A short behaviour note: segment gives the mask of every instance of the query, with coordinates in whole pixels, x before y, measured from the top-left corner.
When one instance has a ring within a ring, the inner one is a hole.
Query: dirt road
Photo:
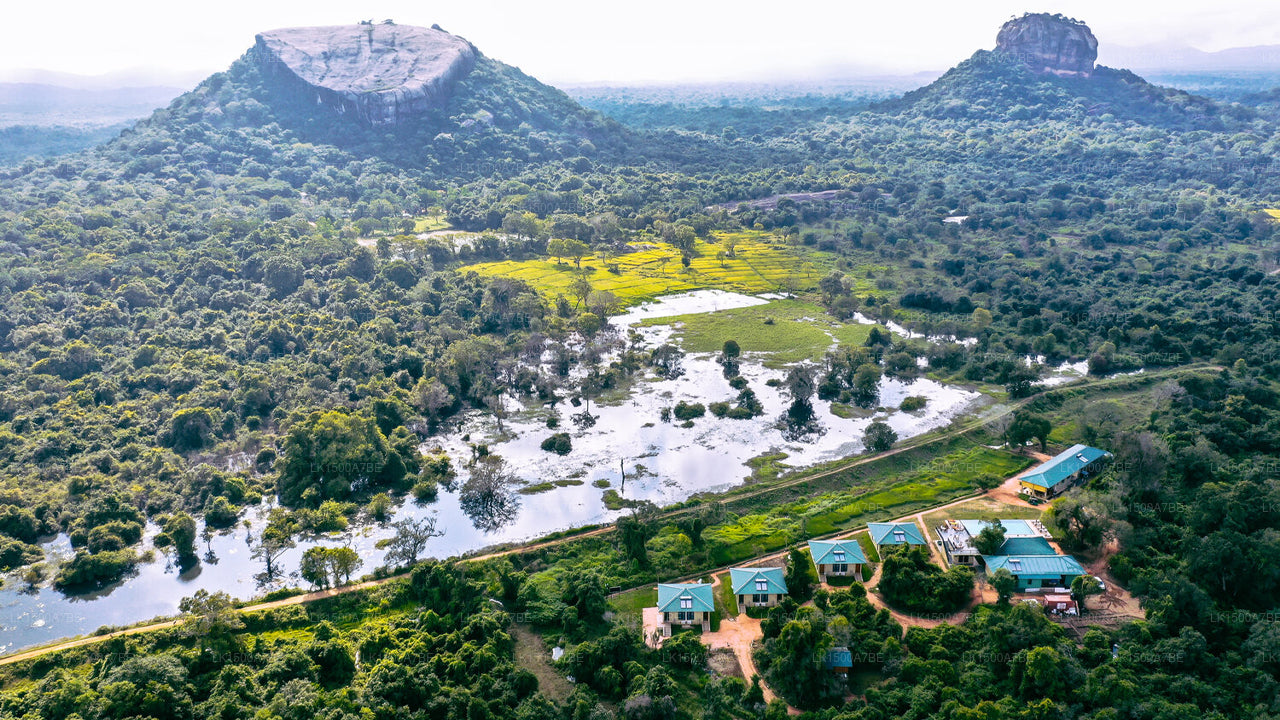
[[[701,634],[700,639],[709,649],[723,648],[731,650],[737,659],[746,681],[749,685],[752,677],[759,674],[754,664],[753,651],[755,644],[761,640],[762,633],[759,619],[751,618],[744,614],[735,617],[722,619],[719,631]],[[775,694],[762,679],[761,685],[766,703],[776,698]]]
[[[978,417],[961,424],[955,424],[939,432],[918,436],[887,452],[858,458],[816,474],[801,474],[787,481],[764,485],[759,489],[735,495],[730,499],[737,500],[839,473],[881,459],[970,432],[1015,411],[1044,394],[1040,393],[1031,397],[1008,403],[993,414]],[[100,635],[85,637],[36,648],[0,658],[0,667],[54,652],[102,642],[112,638],[174,627],[177,621],[167,620]],[[358,591],[397,580],[404,575],[395,575],[383,579],[295,596],[281,600],[244,606],[240,612],[254,612],[309,602],[337,595]],[[614,532],[614,526],[610,525],[588,531],[550,540],[460,559],[459,562],[476,562],[558,545],[580,539]],[[1195,364],[1148,373],[1147,377],[1159,377],[1178,374],[1197,369],[1218,370],[1222,367],[1206,364]],[[1104,387],[1130,378],[1086,379],[1069,385],[1073,387]],[[973,495],[902,518],[897,521],[923,517],[923,512],[933,512],[973,499]],[[1016,480],[1011,479],[991,493],[1000,492],[1012,483],[1015,497],[1009,497],[1010,504],[1027,504],[1016,497]],[[659,514],[658,519],[668,519],[688,513],[688,508]],[[859,531],[849,531],[833,536],[839,538],[850,537]],[[784,551],[761,560],[783,556]]]

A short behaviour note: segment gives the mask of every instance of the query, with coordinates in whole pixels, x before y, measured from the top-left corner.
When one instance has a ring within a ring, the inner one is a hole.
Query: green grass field
[[[757,293],[782,290],[800,291],[816,288],[818,280],[834,268],[834,256],[804,247],[788,245],[770,233],[759,231],[740,231],[733,233],[715,232],[712,242],[697,240],[689,268],[682,267],[680,251],[667,243],[656,241],[630,243],[633,252],[602,258],[594,255],[583,258],[580,270],[569,258],[557,263],[555,258],[479,263],[462,268],[484,275],[507,277],[524,280],[549,299],[561,294],[570,297],[570,285],[579,276],[586,277],[595,290],[613,292],[625,306],[666,294],[703,288],[719,288],[747,293]],[[729,242],[734,243],[734,258],[726,257]],[[617,264],[617,274],[605,268],[608,264]]]
[[[834,343],[860,345],[864,343],[872,326],[842,323],[829,316],[824,309],[811,302],[787,299],[750,307],[648,320],[643,325],[673,325],[684,349],[689,352],[719,352],[727,340],[736,340],[744,353],[770,353],[769,364],[784,365],[806,360],[820,359]]]
[[[739,613],[736,597],[732,591],[730,579],[730,573],[726,572],[719,576],[720,584],[717,588],[716,601],[716,608],[721,618],[735,618]]]
[[[642,610],[646,607],[652,607],[657,605],[657,585],[650,585],[620,593],[609,599],[610,604],[625,624],[633,624],[638,627],[642,622]]]
[[[860,532],[855,536],[868,561],[868,565],[874,563],[878,563],[880,559],[878,551],[868,532]],[[864,577],[870,577],[870,569],[864,572]]]
[[[704,533],[710,556],[717,565],[729,564],[770,552],[810,537],[820,536],[908,514],[914,510],[960,497],[975,490],[974,479],[986,473],[1007,477],[1025,468],[1030,462],[1027,458],[981,446],[975,446],[966,450],[938,458],[924,466],[911,469],[890,486],[868,492],[864,487],[823,493],[762,508],[708,529]]]
[[[415,224],[414,233],[420,233],[429,232],[446,229],[450,227],[443,214],[433,215],[422,216],[414,218]]]
[[[1039,509],[1008,505],[999,501],[983,497],[943,510],[923,515],[927,528],[934,528],[944,520],[951,519],[975,519],[987,521],[998,519],[1022,519],[1026,520],[1037,519],[1043,514],[1043,510]]]

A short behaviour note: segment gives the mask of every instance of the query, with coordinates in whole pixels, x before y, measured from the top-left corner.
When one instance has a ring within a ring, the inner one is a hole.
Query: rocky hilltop
[[[477,52],[468,41],[439,29],[387,24],[363,24],[355,25],[279,29],[257,34],[253,57],[268,78],[290,86],[295,92],[314,95],[314,103],[345,115],[350,114],[371,125],[396,125],[446,103],[457,82],[475,68]]]
[[[1086,24],[1063,16],[1040,13],[1026,15],[1009,21],[1002,26],[997,37],[997,49],[1020,59],[1035,72],[1062,76],[1091,77],[1097,56],[1098,41]]]

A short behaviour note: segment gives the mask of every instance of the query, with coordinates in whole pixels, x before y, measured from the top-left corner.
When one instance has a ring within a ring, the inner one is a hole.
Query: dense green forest
[[[440,484],[504,480],[500,459],[424,457],[417,448],[464,409],[501,410],[500,394],[553,402],[603,392],[646,367],[670,370],[671,358],[638,351],[601,325],[613,301],[586,288],[578,302],[467,269],[474,262],[579,254],[634,252],[628,242],[670,242],[687,256],[725,231],[759,230],[832,257],[834,271],[797,292],[843,320],[856,313],[955,342],[880,333],[788,378],[796,418],[814,394],[872,408],[866,385],[921,373],[1025,404],[1022,419],[1050,424],[1054,441],[1099,443],[1117,455],[1114,468],[1053,504],[1048,518],[1067,548],[1111,555],[1110,572],[1142,599],[1147,619],[1075,637],[1026,604],[982,606],[961,625],[903,628],[869,602],[862,586],[818,592],[811,607],[785,603],[765,616],[755,664],[781,700],[766,705],[760,685],[708,671],[705,647],[684,634],[653,652],[628,625],[604,619],[610,587],[652,583],[659,567],[698,574],[752,555],[754,542],[728,540],[730,526],[758,509],[696,498],[674,515],[641,505],[609,534],[475,564],[420,563],[401,581],[318,603],[238,616],[223,595],[190,598],[180,625],[5,667],[0,718],[69,718],[782,718],[788,703],[823,720],[910,718],[1268,718],[1280,716],[1279,538],[1280,506],[1280,258],[1274,209],[1280,206],[1280,120],[1272,94],[1234,105],[1153,86],[1128,72],[1102,69],[1091,78],[1043,78],[999,53],[979,53],[928,87],[889,101],[801,98],[782,108],[596,102],[600,112],[483,55],[447,105],[403,128],[363,129],[275,92],[249,55],[102,147],[0,172],[0,569],[24,568],[41,559],[40,541],[64,531],[77,552],[53,581],[68,592],[110,584],[142,561],[144,526],[153,521],[183,563],[193,562],[194,517],[228,528],[247,507],[277,496],[282,506],[253,550],[267,557],[297,534],[329,531],[378,512],[381,493],[430,501]],[[1042,363],[1085,362],[1092,377],[1194,365],[1194,371],[1112,400],[1041,391]],[[885,561],[904,609],[953,608],[973,578],[953,572],[928,589],[929,563],[906,556]],[[821,664],[833,646],[850,647],[862,681],[838,682]],[[417,235],[426,216],[477,235],[470,245]],[[520,644],[568,649],[555,666],[523,667]],[[760,199],[837,190],[824,200]],[[745,390],[733,412],[754,413]]]

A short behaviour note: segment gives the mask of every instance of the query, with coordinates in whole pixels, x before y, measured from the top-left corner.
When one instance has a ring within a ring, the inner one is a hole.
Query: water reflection
[[[303,553],[310,547],[350,546],[362,557],[366,573],[385,564],[386,550],[377,543],[394,535],[391,523],[436,515],[443,536],[429,540],[424,555],[442,558],[469,553],[494,544],[519,542],[557,531],[611,521],[623,512],[607,510],[601,496],[610,489],[628,500],[647,500],[661,505],[681,501],[698,492],[722,490],[740,484],[749,473],[746,460],[770,451],[787,453],[786,464],[799,467],[862,452],[861,434],[873,419],[885,420],[904,439],[943,425],[983,401],[977,393],[924,379],[908,384],[885,377],[880,384],[880,409],[850,417],[835,416],[829,402],[814,400],[814,416],[825,432],[799,441],[788,440],[774,424],[790,402],[782,389],[766,384],[785,375],[756,358],[742,357],[740,369],[766,413],[751,420],[700,418],[690,428],[660,421],[660,410],[682,400],[709,403],[737,396],[712,356],[695,354],[684,357],[682,375],[671,379],[637,378],[627,393],[591,399],[595,427],[575,429],[569,415],[582,411],[569,405],[512,407],[500,433],[492,416],[476,411],[463,414],[429,440],[424,451],[439,445],[451,456],[460,478],[441,485],[437,501],[421,505],[410,499],[397,507],[388,522],[357,525],[345,531],[301,539],[274,559],[283,573],[266,581],[263,559],[253,557],[252,546],[266,526],[272,500],[246,510],[241,523],[222,531],[200,529],[203,562],[182,575],[157,552],[156,561],[141,564],[133,577],[93,593],[67,597],[47,586],[30,588],[15,574],[0,588],[0,654],[92,631],[104,625],[124,625],[176,613],[180,600],[200,589],[248,599],[287,585],[307,586],[296,574]],[[571,431],[573,450],[565,457],[540,449],[541,441],[552,432],[545,421],[554,415],[561,431]],[[752,300],[713,294],[686,301],[706,309],[746,305]],[[517,486],[561,479],[580,482],[531,495],[517,494]],[[65,534],[44,545],[51,563],[74,554]],[[641,345],[652,347],[671,340],[672,327],[643,328]],[[487,443],[492,453],[506,460],[496,471],[483,457],[467,469],[478,443]],[[910,413],[895,410],[908,395],[928,398],[924,410]],[[685,300],[667,299],[668,315],[692,312]],[[142,547],[149,548],[159,528],[148,527]]]
[[[459,503],[462,510],[471,521],[475,528],[489,534],[509,525],[518,517],[520,510],[519,498],[511,488],[491,487],[473,487],[468,483],[459,495]]]

